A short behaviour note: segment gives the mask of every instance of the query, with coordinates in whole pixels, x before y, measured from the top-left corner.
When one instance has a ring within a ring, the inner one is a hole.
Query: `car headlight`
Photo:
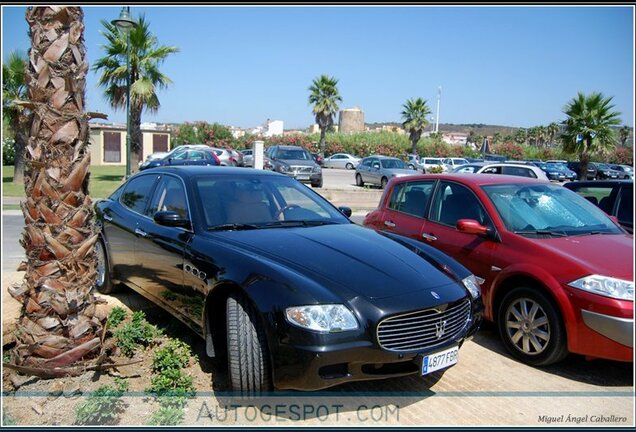
[[[278,167],[280,172],[288,172],[290,171],[290,167],[288,165],[284,164],[280,164]]]
[[[354,330],[358,328],[358,324],[352,312],[342,304],[329,304],[327,305],[317,305],[290,307],[286,309],[286,318],[289,323],[302,328],[322,332],[338,332],[348,330]]]
[[[318,166],[315,166],[312,170],[313,173],[320,173],[321,171],[321,167],[317,165]]]
[[[473,298],[475,299],[482,295],[481,294],[481,293],[478,280],[477,279],[472,273],[471,275],[463,279],[462,282],[464,285],[468,290]]]
[[[624,300],[629,300],[633,301],[634,297],[634,282],[600,275],[591,275],[576,280],[568,284],[569,286],[596,294],[608,297]]]

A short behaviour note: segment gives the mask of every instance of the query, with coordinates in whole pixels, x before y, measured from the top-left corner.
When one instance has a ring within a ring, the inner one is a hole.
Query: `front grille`
[[[292,171],[296,174],[297,174],[304,173],[302,174],[311,173],[312,171],[312,167],[304,166],[291,166]]]
[[[470,301],[467,299],[451,305],[445,305],[433,308],[390,317],[381,321],[377,328],[377,338],[381,347],[387,350],[404,352],[418,350],[425,350],[450,340],[463,331],[469,321],[471,308]]]

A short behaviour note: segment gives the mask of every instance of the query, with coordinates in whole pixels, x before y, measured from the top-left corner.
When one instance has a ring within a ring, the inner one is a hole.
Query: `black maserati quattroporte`
[[[474,276],[457,262],[433,248],[401,236],[379,233],[350,222],[351,209],[335,207],[309,188],[287,176],[264,170],[188,166],[159,168],[135,174],[112,195],[96,204],[97,220],[102,229],[98,247],[98,290],[109,294],[122,282],[173,314],[203,338],[209,356],[227,356],[231,389],[247,394],[276,389],[316,390],[349,381],[386,378],[412,374],[425,375],[456,364],[460,345],[478,329],[482,314],[480,291]]]

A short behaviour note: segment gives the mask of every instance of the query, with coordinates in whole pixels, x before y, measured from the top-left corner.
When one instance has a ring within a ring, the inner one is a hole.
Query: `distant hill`
[[[497,132],[498,132],[503,136],[510,134],[514,134],[519,127],[504,126],[480,124],[447,124],[441,123],[439,126],[439,131],[444,132],[462,132],[468,134],[472,130],[477,135],[490,136]],[[401,127],[401,123],[391,122],[383,122],[379,123],[369,123],[365,125],[369,128],[373,129],[385,126],[396,126]]]

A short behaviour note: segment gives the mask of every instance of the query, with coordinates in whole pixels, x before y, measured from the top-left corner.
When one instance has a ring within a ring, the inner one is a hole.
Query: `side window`
[[[447,182],[441,182],[433,200],[430,220],[446,225],[454,227],[459,219],[471,219],[476,220],[487,227],[492,225],[483,207],[473,192],[464,186],[455,183]]]
[[[197,150],[189,152],[189,154],[188,159],[193,160],[201,160],[205,159],[205,153],[202,151]]]
[[[502,174],[525,177],[536,178],[536,175],[529,169],[521,167],[502,167]]]
[[[619,197],[620,200],[618,206],[617,213],[617,217],[620,222],[626,225],[633,226],[633,187],[624,187],[621,191]]]
[[[146,215],[152,218],[157,211],[172,211],[177,212],[181,217],[188,218],[188,211],[185,193],[182,182],[177,178],[167,175],[161,179],[152,199],[151,204],[146,214]]]
[[[395,188],[391,197],[391,201],[389,207],[395,210],[415,216],[420,218],[424,218],[426,209],[431,195],[434,181],[428,181],[426,182],[414,182],[404,183]]]
[[[488,167],[482,171],[482,173],[487,174],[501,174],[501,167]]]
[[[121,195],[120,200],[121,204],[127,207],[133,211],[140,214],[144,214],[149,198],[150,194],[158,176],[150,174],[152,175],[145,175],[134,178],[130,181]]]

